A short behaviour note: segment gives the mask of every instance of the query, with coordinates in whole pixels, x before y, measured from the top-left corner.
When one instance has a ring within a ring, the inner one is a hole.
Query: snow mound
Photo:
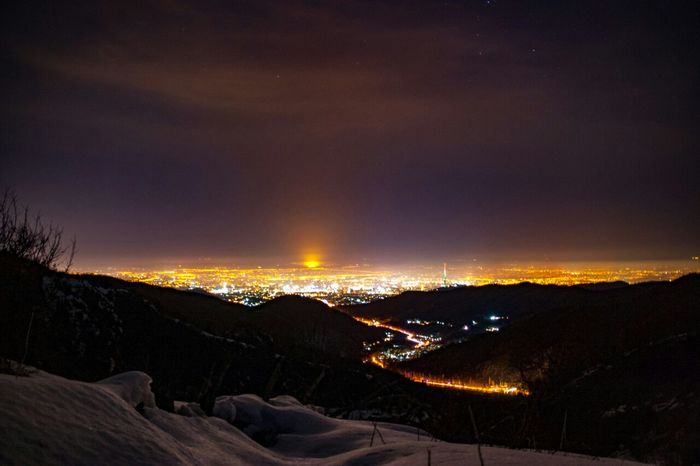
[[[170,441],[168,435],[137,412],[132,406],[111,390],[98,384],[87,384],[41,374],[25,378],[0,374],[0,464],[97,464],[107,462],[113,464],[187,464],[191,457],[189,452]]]
[[[150,381],[150,377],[142,373],[127,373],[93,384],[69,380],[41,372],[29,377],[22,377],[0,374],[0,465],[51,464],[89,465],[98,464],[127,465],[285,465],[284,460],[260,446],[237,429],[218,418],[186,417],[145,406],[143,416],[133,406],[149,399],[144,389]]]
[[[274,398],[268,403],[253,395],[218,397],[214,411],[221,418],[203,416],[195,403],[178,402],[177,407],[184,415],[169,413],[154,407],[149,375],[139,372],[124,373],[94,384],[72,381],[38,371],[27,378],[0,373],[0,464],[35,464],[194,465],[329,466],[378,464],[397,466],[426,465],[430,454],[432,465],[479,465],[476,446],[430,441],[425,433],[410,427],[385,423],[328,419],[287,396]],[[551,454],[491,447],[482,447],[485,464],[493,465],[609,465],[636,464],[620,460],[600,459],[575,455]],[[246,431],[274,433],[269,449],[254,441],[236,426]]]
[[[151,408],[155,408],[155,399],[150,387],[152,381],[151,377],[142,372],[136,371],[132,371],[116,375],[100,381],[98,383],[112,392],[134,407],[141,406]]]

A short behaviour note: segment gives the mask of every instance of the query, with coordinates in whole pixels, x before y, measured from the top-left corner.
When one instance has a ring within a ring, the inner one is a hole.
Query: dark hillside
[[[522,382],[533,392],[521,417],[521,427],[513,434],[524,442],[554,447],[557,443],[548,443],[561,432],[563,415],[568,412],[568,446],[579,451],[616,451],[646,460],[685,464],[699,458],[700,433],[700,375],[696,367],[700,358],[700,275],[694,274],[669,282],[643,284],[595,292],[595,296],[571,306],[539,312],[517,321],[497,334],[483,334],[465,342],[449,346],[402,365],[407,370],[448,377],[483,380],[487,378]]]
[[[382,331],[356,322],[345,314],[331,308],[319,301],[293,296],[286,296],[252,308],[239,304],[227,302],[210,295],[123,281],[109,277],[89,275],[79,276],[99,286],[116,286],[126,289],[160,309],[166,309],[169,317],[183,320],[209,333],[222,336],[232,336],[246,334],[263,334],[270,337],[274,346],[281,346],[282,349],[298,345],[343,357],[360,357],[363,341],[372,341],[384,336]]]
[[[700,330],[700,275],[694,274],[669,282],[648,283],[596,292],[582,292],[573,288],[562,288],[556,292],[571,291],[572,298],[553,309],[545,309],[514,322],[497,334],[478,335],[466,342],[445,347],[405,364],[410,368],[418,370],[439,370],[451,375],[479,377],[491,371],[490,376],[498,375],[496,370],[504,369],[521,376],[519,369],[533,366],[536,373],[541,365],[534,363],[538,358],[546,358],[549,365],[555,357],[570,365],[585,368],[599,359],[629,351],[654,341]],[[503,374],[503,378],[512,378],[513,374]],[[531,378],[525,370],[525,382]]]
[[[384,336],[384,332],[380,329],[373,327],[369,327],[356,321],[346,314],[329,307],[322,302],[297,296],[284,296],[254,307],[252,319],[259,330],[268,332],[281,342],[287,344],[298,342],[303,345],[342,356],[353,357],[357,358],[361,357],[362,342],[378,340]]]
[[[493,314],[506,315],[512,318],[528,313],[564,307],[585,300],[591,291],[575,287],[548,286],[523,283],[516,285],[490,285],[475,287],[465,287],[441,289],[424,292],[418,291],[409,291],[393,297],[363,305],[343,307],[345,311],[353,315],[383,319],[390,319],[397,323],[403,322],[408,319],[417,318],[432,320],[445,320],[460,326],[470,323],[472,318]]]

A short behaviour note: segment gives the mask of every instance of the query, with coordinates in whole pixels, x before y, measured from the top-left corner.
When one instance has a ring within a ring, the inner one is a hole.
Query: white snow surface
[[[26,378],[0,374],[0,465],[60,464],[171,465],[185,464],[202,465],[382,465],[403,466],[428,464],[428,450],[432,465],[478,465],[477,446],[430,441],[424,431],[419,437],[415,428],[380,422],[377,427],[383,439],[376,433],[373,446],[369,446],[374,426],[372,422],[331,419],[302,405],[292,397],[280,396],[267,402],[254,395],[218,397],[214,412],[226,419],[246,426],[245,431],[272,429],[277,433],[277,442],[270,448],[263,447],[224,419],[173,414],[155,407],[150,389],[150,376],[140,372],[124,373],[94,384],[69,380],[39,371]],[[486,465],[632,465],[637,463],[614,459],[602,459],[570,454],[556,454],[491,447],[481,447]],[[144,415],[134,408],[142,403]]]

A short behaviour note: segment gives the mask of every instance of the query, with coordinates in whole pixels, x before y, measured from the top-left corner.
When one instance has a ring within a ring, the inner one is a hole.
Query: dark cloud
[[[63,5],[23,2],[4,19],[2,168],[0,180],[79,236],[83,261],[124,256],[166,257],[227,256],[282,260],[306,249],[317,249],[341,262],[370,257],[379,260],[429,260],[464,256],[530,258],[668,258],[695,255],[700,247],[700,185],[697,181],[698,59],[698,3],[641,2],[528,4],[521,2],[201,2],[157,1],[133,3],[116,2]]]

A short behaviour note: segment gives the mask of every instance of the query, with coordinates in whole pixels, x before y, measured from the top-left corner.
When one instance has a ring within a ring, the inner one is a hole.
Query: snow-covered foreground
[[[180,414],[169,413],[155,407],[149,376],[139,372],[128,372],[94,384],[73,381],[37,371],[28,378],[0,374],[0,464],[104,464],[303,465],[428,465],[428,454],[432,465],[479,464],[476,446],[429,441],[423,432],[420,441],[415,428],[385,423],[377,424],[383,440],[375,433],[373,447],[369,447],[374,425],[369,422],[331,419],[303,406],[291,397],[276,397],[268,403],[253,395],[220,397],[214,410],[215,417],[202,417],[194,404],[178,404]],[[619,460],[484,447],[482,453],[486,465],[543,465],[636,464]],[[276,432],[276,443],[270,448],[261,446],[228,422],[235,420],[247,433]]]

